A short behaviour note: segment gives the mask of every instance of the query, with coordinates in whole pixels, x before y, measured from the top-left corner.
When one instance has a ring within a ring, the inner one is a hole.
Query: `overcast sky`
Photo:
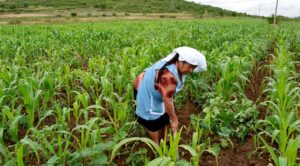
[[[230,10],[241,12],[245,12],[252,15],[259,15],[259,8],[261,9],[260,11],[260,15],[267,16],[269,16],[273,14],[275,10],[276,0],[186,0],[189,1],[195,1],[193,2],[214,6],[219,7]],[[277,13],[284,16],[293,17],[300,16],[300,0],[279,0],[278,9]]]

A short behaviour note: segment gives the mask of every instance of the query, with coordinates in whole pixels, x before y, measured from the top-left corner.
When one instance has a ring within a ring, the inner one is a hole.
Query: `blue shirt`
[[[145,73],[143,78],[139,86],[137,94],[137,103],[136,114],[140,117],[146,120],[153,120],[157,119],[165,113],[165,106],[163,100],[163,98],[159,91],[155,89],[155,81],[156,71],[162,68],[166,61],[158,61],[153,65],[149,68],[145,69]],[[182,88],[184,84],[185,80],[185,76],[182,77],[182,82],[180,81],[177,69],[175,64],[171,64],[166,67],[174,76],[177,82],[176,87],[176,93],[180,91]]]

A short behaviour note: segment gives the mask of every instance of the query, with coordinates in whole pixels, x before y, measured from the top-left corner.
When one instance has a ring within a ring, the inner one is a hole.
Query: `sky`
[[[229,10],[236,11],[253,15],[259,15],[259,8],[260,10],[260,15],[263,16],[270,16],[274,13],[276,4],[276,0],[188,0],[186,1],[191,1],[202,4],[214,6],[222,8]],[[279,0],[278,5],[277,15],[281,15],[289,17],[293,17],[300,16],[300,0]]]

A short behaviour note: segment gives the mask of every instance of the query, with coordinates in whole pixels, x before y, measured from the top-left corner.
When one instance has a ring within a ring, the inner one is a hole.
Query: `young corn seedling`
[[[12,106],[11,108],[6,106],[5,105],[2,109],[2,125],[7,127],[8,129],[9,134],[12,136],[11,139],[13,141],[18,141],[19,139],[18,132],[19,134],[19,125],[21,120],[23,119],[24,115],[21,114],[21,106],[17,107],[18,108],[13,108],[15,104],[14,105],[14,101],[12,101]]]
[[[74,145],[72,145],[71,138],[74,138],[76,141],[76,137],[74,137],[70,132],[63,130],[59,130],[61,131],[56,131],[55,134],[57,134],[57,137],[54,142],[53,141],[55,147],[57,148],[56,152],[56,156],[59,158],[60,162],[60,163],[65,164],[67,163],[67,158],[70,154],[69,147],[72,146],[74,147]]]
[[[42,146],[37,142],[32,140],[32,139],[28,137],[24,137],[24,138],[20,140],[20,144],[24,145],[25,146],[26,144],[26,147],[30,147],[31,149],[34,153],[38,161],[39,164],[40,162],[40,152],[43,152]],[[25,155],[31,153],[30,151],[26,151],[26,154],[22,154]]]
[[[229,100],[231,96],[239,94],[238,91],[243,92],[245,83],[249,81],[247,77],[248,71],[243,69],[246,69],[248,65],[247,59],[238,57],[237,58],[236,56],[232,58],[228,57],[227,58],[226,62],[223,64],[221,64],[222,72],[222,76],[220,80],[218,81],[216,90],[219,95],[224,97],[225,100]]]
[[[112,97],[112,95],[111,95],[113,91],[112,85],[109,80],[107,74],[108,76],[108,71],[104,74],[105,75],[100,77],[101,83],[101,89],[102,87],[101,95],[104,97]]]
[[[97,121],[99,121],[99,118],[92,118],[85,124],[87,125],[79,125],[72,130],[72,133],[74,133],[77,131],[82,134],[81,135],[79,139],[78,137],[78,141],[80,138],[80,142],[78,142],[80,149],[81,150],[85,149],[88,145],[91,147],[95,144],[98,139],[101,139],[99,132],[95,132],[100,130],[97,124]],[[72,134],[74,135],[76,134]]]
[[[34,125],[34,117],[35,111],[37,108],[39,103],[40,97],[42,90],[35,90],[32,84],[29,83],[31,82],[23,82],[19,87],[18,89],[22,95],[23,96],[24,106],[26,110],[28,117],[28,127],[33,127]]]
[[[127,112],[129,109],[129,102],[128,100],[124,100],[122,96],[121,98],[118,94],[114,93],[112,94],[115,96],[116,102],[114,99],[106,97],[104,99],[107,104],[110,104],[108,105],[113,111],[114,112],[109,112],[109,109],[106,109],[107,114],[110,120],[114,125],[115,131],[119,131],[117,130],[125,123],[128,116]]]
[[[57,123],[55,123],[61,125],[65,127],[66,126],[67,128],[67,125],[68,127],[67,122],[70,122],[71,114],[71,109],[69,108],[63,107],[65,108],[61,108],[61,106],[56,103],[55,105],[55,109],[54,112],[56,112],[56,117]],[[48,116],[50,116],[49,114]]]
[[[149,162],[148,165],[167,165],[172,164],[172,165],[176,164],[179,160],[178,152],[179,142],[180,141],[182,128],[176,133],[170,133],[169,136],[169,147],[167,144],[165,140],[161,140],[161,144],[159,145],[158,145],[154,142],[148,138],[133,137],[131,138],[124,139],[114,146],[111,156],[110,162],[112,162],[112,161],[120,147],[130,142],[135,141],[141,141],[147,144],[151,150],[159,155],[159,157]]]
[[[93,73],[91,73],[84,71],[79,70],[76,74],[78,78],[78,80],[77,81],[82,83],[83,85],[83,87],[78,87],[86,89],[84,90],[91,93],[88,94],[91,96],[91,99],[96,99],[97,94],[99,89],[100,80],[96,78],[98,77],[96,76],[94,76]]]
[[[90,100],[90,97],[87,92],[81,93],[77,91],[75,91],[73,92],[77,94],[76,95],[75,100],[76,100],[73,104],[73,115],[75,116],[76,120],[77,123],[79,119],[86,109],[88,109]],[[86,117],[85,120],[87,120]]]
[[[197,132],[194,132],[192,138],[192,145],[182,145],[178,146],[186,150],[190,153],[192,157],[191,159],[194,166],[195,166],[199,165],[199,161],[201,156],[202,156],[203,152],[205,152],[207,145],[207,143],[203,142],[204,143],[200,143],[201,139],[201,133]]]
[[[28,132],[28,134],[31,133],[34,135],[34,139],[39,143],[40,148],[43,153],[43,154],[46,159],[50,159],[52,154],[53,155],[57,153],[55,153],[55,148],[52,144],[54,140],[49,141],[47,137],[49,137],[48,132],[55,132],[50,128],[46,127],[42,130],[38,130],[35,128],[30,128]]]
[[[194,117],[196,121],[193,125],[196,130],[197,131],[193,132],[191,145],[182,145],[178,146],[186,150],[190,153],[192,157],[191,159],[194,166],[195,166],[199,165],[199,161],[203,153],[206,152],[210,153],[216,157],[216,162],[217,160],[217,158],[220,152],[220,148],[218,144],[213,144],[215,145],[210,146],[209,137],[208,138],[209,131],[201,126],[201,123],[204,123],[204,119],[200,119],[200,116],[196,117]]]
[[[66,64],[64,64],[62,68],[61,66],[58,71],[60,73],[59,76],[59,80],[61,80],[61,88],[64,88],[65,90],[68,106],[71,106],[71,100],[70,98],[72,94],[72,84],[71,86],[72,76],[73,78],[71,71],[70,65]]]
[[[43,94],[42,107],[44,110],[47,109],[48,105],[48,101],[49,102],[53,103],[55,93],[56,87],[57,89],[56,84],[57,84],[53,78],[53,77],[57,77],[55,76],[57,75],[46,72],[42,78],[41,79],[39,83],[39,88],[43,90]]]

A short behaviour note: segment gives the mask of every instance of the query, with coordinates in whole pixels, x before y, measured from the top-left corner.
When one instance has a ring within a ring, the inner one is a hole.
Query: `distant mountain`
[[[240,13],[206,5],[203,5],[192,2],[188,2],[183,0],[21,0],[9,0],[3,1],[0,0],[0,12],[30,12],[40,10],[38,11],[56,10],[54,9],[63,10],[69,10],[81,8],[94,8],[100,11],[130,12],[139,13],[158,13],[181,12],[194,14],[200,16],[248,16],[244,13]],[[38,8],[33,10],[33,7]]]

